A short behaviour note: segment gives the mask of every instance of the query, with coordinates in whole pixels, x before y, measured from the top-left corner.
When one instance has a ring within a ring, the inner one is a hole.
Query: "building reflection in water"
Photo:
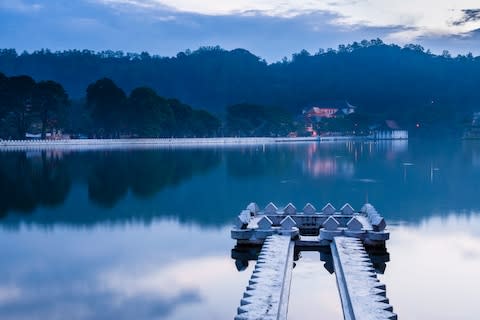
[[[365,143],[305,144],[197,150],[61,152],[57,151],[0,153],[0,237],[2,262],[0,266],[0,319],[50,319],[59,314],[67,314],[76,319],[105,319],[107,311],[111,319],[156,318],[171,320],[232,318],[254,265],[255,252],[231,252],[230,223],[250,200],[265,206],[269,201],[292,202],[299,207],[310,201],[319,208],[330,200],[336,205],[349,201],[356,208],[364,202],[366,190],[371,201],[387,219],[392,234],[387,246],[392,258],[380,255],[377,270],[384,273],[378,277],[387,285],[389,298],[400,316],[406,319],[478,319],[477,307],[480,263],[480,204],[477,197],[480,183],[480,144],[475,142],[435,142],[409,141],[408,146],[394,143]],[[323,318],[340,319],[342,315],[329,317],[325,312],[326,307],[341,311],[335,281],[327,251],[323,253],[302,251],[298,254],[293,276],[289,313],[292,318],[311,320],[321,314]],[[315,160],[333,160],[332,166],[315,177]],[[404,169],[403,163],[415,164]],[[284,179],[296,183],[281,183]]]
[[[52,150],[42,151],[1,152],[0,158],[0,210],[1,224],[19,225],[23,222],[48,225],[63,224],[86,226],[102,223],[129,223],[133,221],[151,222],[155,218],[175,217],[184,222],[223,226],[233,219],[231,214],[252,200],[265,206],[271,200],[282,206],[290,202],[299,205],[309,202],[321,207],[329,201],[338,206],[348,201],[357,206],[369,199],[390,219],[417,221],[418,217],[449,209],[480,208],[477,198],[477,192],[480,173],[475,161],[480,145],[473,143],[453,144],[443,143],[439,144],[418,142],[408,144],[404,141],[356,142],[288,144],[226,148],[118,151],[106,150],[80,152]],[[388,211],[393,207],[402,212],[400,218],[398,212]],[[191,210],[191,203],[197,204],[198,210]],[[207,200],[214,194],[216,201]],[[43,210],[47,213],[42,215],[36,213]]]
[[[351,141],[339,143],[324,143],[320,144],[314,143],[308,145],[306,152],[306,156],[302,165],[304,172],[314,177],[329,176],[333,176],[343,178],[350,178],[354,176],[356,172],[356,164],[363,159],[367,159],[377,154],[381,154],[389,161],[394,161],[402,154],[408,151],[408,141],[404,140],[396,141]]]
[[[354,176],[354,163],[347,157],[340,155],[335,155],[330,153],[326,154],[323,149],[318,150],[319,145],[315,143],[308,146],[306,159],[304,157],[303,170],[304,172],[312,177],[331,176],[337,176],[346,178]]]

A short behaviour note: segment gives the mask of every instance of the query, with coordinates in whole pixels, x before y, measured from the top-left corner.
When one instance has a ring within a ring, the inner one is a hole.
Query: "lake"
[[[0,152],[0,319],[232,319],[254,266],[252,261],[244,271],[238,271],[230,252],[236,243],[230,239],[230,228],[236,216],[252,200],[262,207],[272,200],[279,206],[292,202],[300,209],[309,201],[319,209],[329,201],[338,208],[348,201],[356,210],[367,201],[372,203],[387,220],[392,237],[386,244],[391,258],[379,279],[387,285],[387,295],[400,319],[478,319],[476,290],[480,285],[480,216],[480,143],[472,141],[412,141],[308,143],[256,146],[89,151],[79,152],[61,150]],[[317,252],[303,252],[294,269],[288,319],[343,319],[334,274],[328,273]]]

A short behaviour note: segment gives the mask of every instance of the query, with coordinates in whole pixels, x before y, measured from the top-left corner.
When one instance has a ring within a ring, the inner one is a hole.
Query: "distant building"
[[[309,105],[309,106],[303,113],[306,121],[310,123],[315,123],[319,122],[323,119],[336,118],[340,118],[355,112],[357,107],[352,105],[346,101],[323,101],[325,102],[320,102]]]
[[[373,131],[373,138],[376,140],[408,140],[408,131],[403,129],[393,120],[385,120],[382,124],[373,126],[369,129]]]

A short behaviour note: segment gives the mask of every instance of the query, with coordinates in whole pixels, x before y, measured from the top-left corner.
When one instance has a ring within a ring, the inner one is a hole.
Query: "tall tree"
[[[14,114],[17,132],[17,137],[20,139],[25,139],[27,130],[31,121],[32,97],[35,86],[35,82],[30,76],[15,76],[9,78],[7,82],[7,110]]]
[[[141,87],[133,90],[129,98],[129,105],[134,128],[137,134],[144,137],[163,137],[171,135],[174,124],[174,116],[172,111],[166,100],[156,94],[156,93],[153,89],[146,87]]]
[[[208,112],[204,110],[193,110],[190,122],[192,132],[196,137],[214,136],[217,134],[221,124],[220,120]]]
[[[193,110],[190,106],[183,103],[176,99],[168,99],[167,102],[172,110],[175,119],[175,123],[174,134],[179,137],[186,136],[191,136],[192,132],[190,124],[193,112]]]
[[[125,126],[128,121],[127,107],[127,98],[125,92],[114,83],[111,79],[103,78],[88,86],[87,91],[87,107],[90,108],[93,121],[96,123],[98,128],[108,136],[118,136]]]
[[[8,79],[4,74],[0,72],[0,120],[2,119],[6,112],[7,108],[7,85]]]
[[[42,139],[45,139],[47,126],[50,120],[54,117],[58,118],[59,112],[64,111],[63,109],[68,106],[69,102],[68,96],[62,85],[53,81],[42,81],[37,83],[34,89],[33,94],[32,108],[34,112],[38,113],[42,124],[41,135]]]

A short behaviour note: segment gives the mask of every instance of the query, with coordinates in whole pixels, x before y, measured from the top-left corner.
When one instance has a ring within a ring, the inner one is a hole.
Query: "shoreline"
[[[370,136],[325,136],[323,137],[299,137],[295,138],[283,137],[244,137],[238,138],[234,137],[214,138],[151,138],[129,139],[76,139],[54,140],[0,140],[0,150],[8,150],[20,148],[33,149],[46,149],[55,148],[78,149],[126,148],[173,147],[182,147],[225,146],[248,145],[285,144],[291,143],[320,142],[355,141],[378,141]],[[406,139],[381,139],[384,140],[408,140]]]

